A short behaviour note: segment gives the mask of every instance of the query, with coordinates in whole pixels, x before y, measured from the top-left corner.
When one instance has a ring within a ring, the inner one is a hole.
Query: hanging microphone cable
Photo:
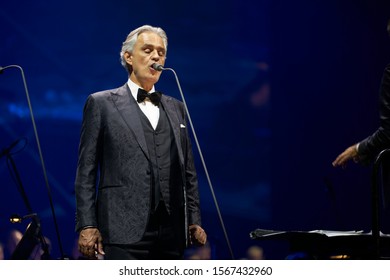
[[[32,108],[29,95],[26,81],[23,69],[21,66],[17,65],[8,65],[10,66],[1,67],[0,65],[0,73],[2,73],[5,69],[10,68],[17,68],[20,70],[24,86],[26,96],[30,113],[31,118],[35,137],[36,139],[38,150],[43,171],[45,183],[47,191],[49,198],[50,205],[53,218],[57,237],[58,241],[59,248],[61,256],[61,259],[65,259],[65,257],[62,246],[60,234],[56,217],[52,199],[49,183],[42,153],[39,139],[36,126]]]
[[[167,70],[172,71],[175,77],[180,94],[185,108],[192,131],[194,138],[206,176],[210,189],[214,202],[217,212],[224,234],[231,256],[233,260],[235,259],[225,227],[219,207],[210,178],[202,153],[197,137],[195,131],[190,115],[184,96],[182,91],[178,77],[175,71],[171,68],[164,68],[162,65],[155,63],[151,67],[157,71]]]

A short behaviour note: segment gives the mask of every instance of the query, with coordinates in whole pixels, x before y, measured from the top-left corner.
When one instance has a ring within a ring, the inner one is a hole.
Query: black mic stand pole
[[[37,144],[39,154],[44,176],[45,182],[46,187],[49,198],[50,205],[53,218],[57,237],[59,248],[61,256],[61,259],[65,259],[65,257],[62,246],[60,234],[56,217],[50,189],[49,183],[42,153],[39,139],[36,126],[32,108],[28,91],[25,77],[24,72],[22,67],[18,65],[8,65],[10,66],[0,67],[0,73],[2,73],[5,69],[10,68],[17,68],[20,70],[24,86],[26,96],[29,108],[31,118],[35,136]]]
[[[177,84],[187,115],[192,131],[194,138],[200,157],[205,173],[210,189],[216,208],[218,215],[224,234],[231,256],[231,257],[234,261],[234,256],[225,227],[219,207],[210,178],[202,153],[197,137],[195,131],[190,115],[184,96],[182,91],[178,77],[175,71],[171,68],[165,68],[160,65],[159,65],[155,67],[152,67],[159,71],[163,70],[167,70],[172,71],[175,77]]]
[[[43,251],[43,255],[40,257],[43,259],[50,259],[50,256],[48,246],[44,237],[41,230],[41,227],[39,219],[36,214],[33,214],[33,211],[31,205],[29,201],[22,183],[20,175],[17,168],[14,160],[13,159],[12,154],[8,151],[6,154],[7,161],[11,162],[12,169],[14,173],[18,189],[21,195],[29,214],[31,215],[33,223],[34,223],[37,228],[37,234],[39,239],[41,243],[41,247]]]

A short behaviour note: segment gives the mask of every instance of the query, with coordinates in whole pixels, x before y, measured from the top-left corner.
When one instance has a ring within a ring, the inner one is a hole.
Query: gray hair
[[[162,38],[165,49],[167,52],[168,41],[167,36],[165,32],[162,28],[158,27],[154,27],[150,25],[144,25],[142,26],[137,28],[129,33],[125,41],[123,42],[122,47],[120,54],[120,58],[122,66],[127,70],[130,75],[132,71],[132,66],[127,64],[127,63],[124,57],[125,52],[132,53],[133,49],[138,37],[141,33],[147,32],[151,32],[155,33],[161,37]]]

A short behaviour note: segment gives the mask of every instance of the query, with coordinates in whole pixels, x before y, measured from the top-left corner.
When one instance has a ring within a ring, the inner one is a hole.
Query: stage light
[[[21,223],[23,218],[19,215],[18,214],[14,214],[10,216],[10,222],[14,224],[15,223]]]
[[[11,215],[10,218],[10,222],[14,224],[15,223],[20,223],[24,220],[28,218],[38,217],[36,213],[31,213],[33,214],[29,214],[22,217],[20,215],[16,214]]]

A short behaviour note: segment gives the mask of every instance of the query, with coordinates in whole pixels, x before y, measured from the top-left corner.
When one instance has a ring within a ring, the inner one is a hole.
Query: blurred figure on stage
[[[255,245],[252,245],[247,249],[246,256],[248,260],[263,260],[265,259],[264,252],[263,248],[259,246]]]
[[[209,241],[207,241],[205,245],[200,247],[197,247],[195,246],[188,249],[185,254],[185,259],[190,260],[208,260],[212,259],[212,253],[211,246]]]
[[[0,260],[4,260],[5,258],[5,249],[3,243],[0,243]]]
[[[349,147],[336,157],[332,164],[335,167],[341,166],[341,167],[345,168],[348,162],[352,160],[357,163],[367,164],[373,161],[380,152],[385,149],[390,148],[390,64],[388,64],[384,70],[380,86],[380,126],[374,133],[363,140]],[[387,30],[390,36],[390,19],[387,26]]]
[[[20,231],[16,229],[12,229],[9,233],[8,235],[6,249],[6,259],[10,259],[16,248],[18,244],[22,238],[23,237],[23,233]]]

